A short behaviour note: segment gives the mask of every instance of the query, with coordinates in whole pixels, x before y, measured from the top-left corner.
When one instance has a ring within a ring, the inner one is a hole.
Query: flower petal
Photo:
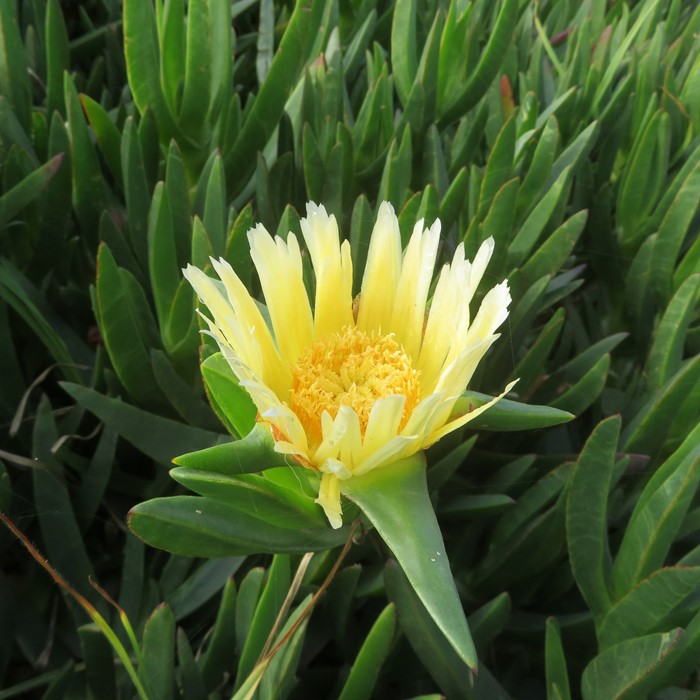
[[[506,395],[515,385],[520,380],[516,379],[508,384],[502,393],[492,399],[492,400],[470,412],[468,412],[447,423],[437,430],[432,433],[424,444],[424,447],[428,447],[436,442],[449,433],[461,427],[481,414]]]
[[[328,473],[323,473],[321,479],[319,491],[319,497],[314,501],[322,507],[330,524],[335,529],[342,527],[342,510],[340,500],[340,483],[338,479],[334,474]]]
[[[286,399],[291,383],[291,373],[289,369],[283,362],[266,323],[256,303],[230,265],[223,258],[218,261],[212,259],[213,266],[223,283],[227,294],[228,300],[242,327],[254,339],[259,356],[261,371],[256,372],[261,380],[272,388],[281,398]]]
[[[303,280],[303,271],[301,255],[296,236],[290,232],[286,242],[277,236],[273,239],[261,224],[248,232],[252,258],[258,273],[273,327],[277,346],[284,361],[290,366],[294,365],[313,339],[313,320],[308,297]]]
[[[270,388],[255,380],[247,380],[239,382],[248,392],[256,406],[261,417],[266,421],[270,423],[292,444],[297,448],[297,453],[304,455],[308,454],[308,443],[304,428],[296,415],[289,409],[287,405],[281,402],[277,396]]]
[[[397,286],[401,269],[401,242],[398,221],[390,204],[384,201],[380,206],[376,223],[372,233],[362,282],[357,324],[360,329],[368,333],[377,332],[387,332],[391,322]]]
[[[508,316],[508,308],[511,302],[511,297],[507,279],[490,290],[484,298],[473,322],[469,328],[467,336],[467,342],[476,342],[492,335],[496,329],[498,329]]]
[[[402,395],[390,395],[377,400],[372,407],[368,420],[363,441],[362,454],[363,461],[397,435],[403,414],[406,397]]]
[[[424,231],[422,218],[415,226],[409,243],[404,253],[392,316],[391,324],[389,330],[395,333],[404,350],[413,358],[417,358],[420,350],[425,320],[425,308],[436,261],[441,229],[440,221],[436,220],[430,228]]]
[[[300,225],[311,259],[315,271],[316,285],[314,312],[314,328],[315,338],[337,331],[353,323],[352,300],[352,263],[349,251],[349,244],[344,244],[345,250],[341,251],[337,222],[334,216],[329,216],[324,207],[307,203],[307,217],[301,219]]]
[[[471,266],[471,272],[469,282],[469,288],[467,301],[471,301],[485,272],[487,266],[492,256],[495,246],[495,242],[493,237],[488,237],[481,245],[478,251]]]

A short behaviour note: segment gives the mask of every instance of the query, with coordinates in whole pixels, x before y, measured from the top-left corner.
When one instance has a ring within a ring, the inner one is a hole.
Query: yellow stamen
[[[420,399],[420,372],[412,367],[412,361],[392,334],[371,336],[355,327],[347,326],[339,332],[328,335],[314,342],[292,370],[293,383],[289,399],[289,406],[303,424],[311,443],[320,444],[322,436],[321,416],[326,410],[334,419],[341,405],[350,406],[358,415],[363,437],[372,407],[378,399],[391,395],[406,396],[401,425],[405,424]]]

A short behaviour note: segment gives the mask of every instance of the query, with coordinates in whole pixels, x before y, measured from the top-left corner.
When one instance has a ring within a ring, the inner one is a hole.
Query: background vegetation
[[[5,528],[0,534],[0,698],[221,698],[396,697],[503,698],[683,700],[700,697],[697,672],[700,656],[700,316],[700,7],[692,0],[452,0],[300,0],[295,4],[265,0],[101,0],[0,0],[0,507],[93,609],[92,621]],[[442,219],[444,260],[462,239],[471,255],[488,235],[497,239],[489,280],[510,279],[514,299],[509,324],[471,388],[490,394],[518,376],[517,401],[570,412],[576,419],[553,427],[555,412],[524,407],[486,413],[476,426],[437,445],[429,454],[431,490],[456,580],[481,659],[479,677],[472,677],[439,632],[374,534],[358,537],[310,616],[301,612],[326,579],[343,545],[307,557],[285,554],[193,558],[149,549],[125,527],[128,509],[147,498],[184,492],[167,476],[171,458],[247,432],[252,416],[231,411],[240,395],[205,395],[194,298],[179,269],[222,254],[254,290],[245,232],[257,220],[281,235],[296,230],[306,200],[325,203],[350,239],[359,272],[378,202],[392,201],[406,237],[418,217]],[[285,639],[254,692],[249,677],[257,660],[277,638]],[[103,618],[116,630],[111,644],[98,628]],[[122,614],[89,584],[91,577],[117,603]]]

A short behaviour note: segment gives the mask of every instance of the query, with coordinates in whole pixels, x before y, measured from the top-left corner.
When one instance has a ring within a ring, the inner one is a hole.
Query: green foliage
[[[0,536],[0,698],[159,698],[432,697],[439,692],[451,698],[691,698],[696,694],[700,640],[700,453],[700,44],[700,8],[687,0],[495,2],[453,0],[343,1],[93,0],[82,3],[0,0],[0,508],[59,571],[52,580],[6,530]],[[442,219],[440,265],[462,241],[470,258],[487,237],[496,240],[488,280],[509,279],[513,300],[508,323],[454,411],[480,406],[518,377],[514,392],[427,452],[428,471],[411,467],[389,485],[378,472],[347,482],[346,523],[362,510],[361,526],[330,530],[317,504],[318,475],[274,449],[269,433],[255,424],[256,409],[204,328],[181,268],[224,257],[254,295],[259,291],[245,234],[257,221],[283,237],[296,231],[307,200],[325,204],[349,239],[358,292],[375,214],[382,199],[394,204],[404,246],[417,219]]]

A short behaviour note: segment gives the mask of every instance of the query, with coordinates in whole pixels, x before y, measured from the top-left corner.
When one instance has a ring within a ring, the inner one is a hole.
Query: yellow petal
[[[472,420],[485,411],[502,398],[515,386],[519,380],[517,379],[508,384],[502,393],[492,399],[492,400],[470,412],[468,412],[449,422],[439,429],[432,433],[424,444],[424,447],[428,447],[436,442],[447,434],[463,426],[467,423]]]
[[[398,221],[390,204],[384,201],[380,206],[376,223],[372,232],[362,284],[357,322],[358,327],[368,333],[377,332],[386,332],[390,325],[401,267],[401,242]]]
[[[364,437],[362,451],[362,459],[365,460],[372,454],[397,435],[407,397],[400,395],[390,395],[379,399],[374,404],[370,413]]]
[[[492,236],[483,242],[478,250],[471,267],[469,281],[468,297],[467,301],[471,301],[476,291],[494,251],[495,242]]]
[[[421,394],[426,395],[433,393],[436,382],[451,352],[454,352],[454,343],[458,342],[457,335],[461,329],[469,328],[468,306],[465,302],[468,285],[468,279],[462,244],[457,249],[452,264],[444,266],[440,273],[425,326],[425,334],[416,366],[421,372]]]
[[[503,281],[488,292],[484,298],[473,322],[468,331],[467,342],[474,342],[490,337],[499,326],[504,322],[508,315],[508,308],[511,298],[507,281]]]
[[[400,435],[393,438],[372,453],[357,466],[353,472],[353,475],[360,476],[374,469],[382,467],[411,455],[418,451],[422,447],[416,436],[406,436]]]
[[[434,270],[440,237],[440,221],[436,220],[430,229],[423,230],[422,218],[416,225],[404,254],[396,294],[396,298],[389,330],[395,333],[404,350],[413,358],[418,358],[424,329],[426,303]]]
[[[290,232],[286,242],[278,237],[272,238],[261,224],[248,233],[251,250],[251,256],[256,267],[274,331],[275,337],[279,351],[283,359],[289,366],[293,366],[304,351],[311,344],[313,337],[313,321],[308,297],[303,281],[303,272],[301,255],[296,236]]]
[[[272,424],[296,449],[296,453],[303,454],[308,454],[308,444],[305,431],[297,416],[290,410],[286,404],[282,403],[274,392],[262,383],[252,380],[247,380],[239,382],[247,390],[256,406],[261,417],[266,421]]]
[[[321,479],[319,495],[315,502],[322,507],[331,526],[335,529],[342,527],[342,512],[340,500],[340,483],[337,477],[330,473],[323,473]]]
[[[345,251],[341,252],[338,228],[335,217],[328,215],[324,207],[309,203],[307,207],[307,217],[302,219],[300,223],[303,236],[309,251],[315,274],[316,282],[314,313],[314,326],[315,338],[337,331],[353,323],[352,302],[352,264],[349,252],[349,243],[345,245]]]
[[[271,387],[281,398],[286,399],[291,383],[291,373],[288,367],[282,360],[266,323],[261,314],[257,305],[248,292],[246,288],[229,264],[223,258],[218,261],[212,259],[212,264],[224,285],[230,305],[235,311],[243,330],[255,341],[262,370],[256,373],[263,382]]]

